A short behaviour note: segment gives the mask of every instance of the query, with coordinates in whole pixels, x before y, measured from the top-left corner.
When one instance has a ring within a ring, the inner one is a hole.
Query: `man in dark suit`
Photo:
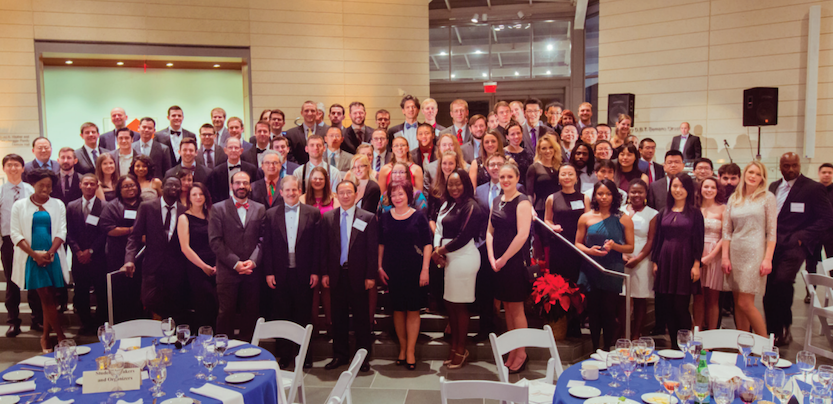
[[[373,128],[365,125],[366,113],[365,104],[354,100],[348,107],[352,124],[348,127],[344,129],[343,136],[344,140],[341,146],[342,150],[352,154],[356,154],[356,148],[363,143],[371,143]]]
[[[311,323],[311,317],[313,290],[319,282],[320,262],[318,228],[321,215],[318,209],[310,205],[300,203],[299,179],[290,175],[281,180],[280,193],[284,202],[267,211],[265,223],[264,240],[264,265],[268,287],[276,292],[274,306],[277,319],[288,320],[303,326]],[[280,353],[281,358],[279,362],[282,369],[287,368],[293,357],[297,355],[297,344],[286,344]],[[307,354],[303,367],[308,368],[312,366],[311,355]]]
[[[186,209],[179,201],[181,190],[181,181],[174,177],[169,177],[164,180],[162,198],[142,203],[139,208],[133,230],[129,237],[125,257],[125,263],[122,269],[129,277],[133,276],[137,254],[144,244],[143,263],[141,273],[141,301],[146,310],[163,318],[172,317],[178,325],[186,323],[185,312],[186,302],[182,299],[187,293],[187,275],[184,268],[184,257],[181,251],[177,230],[178,216],[184,213]]]
[[[290,175],[294,173],[294,172],[300,165],[287,159],[290,151],[289,142],[287,138],[283,136],[278,136],[271,139],[272,149],[280,154],[282,163],[282,171],[281,176]]]
[[[665,176],[659,180],[655,180],[649,187],[648,198],[648,206],[659,211],[665,209],[667,194],[670,185],[667,177],[675,175],[683,170],[683,162],[682,153],[678,150],[672,149],[666,152],[664,170],[665,168]]]
[[[553,130],[540,121],[543,107],[541,101],[535,98],[531,98],[526,100],[524,104],[524,114],[526,118],[526,122],[522,125],[523,135],[523,147],[535,156],[538,141],[541,137],[547,134],[556,134]]]
[[[214,142],[218,144],[222,147],[225,147],[227,141],[230,136],[229,130],[225,127],[226,117],[226,113],[224,109],[220,108],[214,108],[211,112],[211,120],[214,130],[216,137]]]
[[[792,322],[791,306],[793,301],[795,277],[801,266],[813,253],[827,232],[833,225],[833,207],[827,196],[824,186],[802,175],[799,155],[789,151],[780,157],[780,168],[783,178],[769,185],[769,191],[776,195],[778,214],[776,244],[771,263],[772,273],[767,277],[766,290],[763,301],[768,333],[775,333],[777,346],[788,345],[792,340],[790,329]]]
[[[285,114],[279,109],[272,109],[269,116],[270,132],[271,134],[270,139],[273,139],[278,136],[285,136],[286,132],[287,131],[283,131],[283,127],[285,124]]]
[[[683,122],[680,126],[681,134],[674,137],[672,141],[671,149],[680,151],[683,153],[684,161],[689,162],[698,159],[702,156],[702,148],[700,138],[689,133],[690,129],[689,123]]]
[[[107,235],[99,227],[99,218],[103,210],[104,202],[95,197],[98,186],[98,179],[94,174],[89,173],[81,177],[81,189],[83,196],[67,204],[67,244],[72,252],[72,268],[75,292],[73,302],[74,310],[79,316],[82,326],[80,335],[95,335],[97,328],[107,320],[106,264],[105,247]],[[97,304],[94,318],[92,314],[90,300],[90,288],[94,289]]]
[[[126,128],[124,128],[117,131],[116,139],[118,147],[110,152],[116,164],[119,175],[120,176],[128,174],[134,159],[140,155],[132,146],[133,142],[131,131]]]
[[[227,161],[227,157],[222,146],[216,141],[216,134],[214,131],[214,127],[210,124],[204,124],[200,129],[200,137],[201,145],[198,149],[197,156],[197,163],[204,166],[210,171],[217,165],[225,163]]]
[[[243,152],[250,150],[254,146],[244,139],[244,127],[243,120],[238,117],[230,117],[227,122],[227,125],[229,134],[229,138],[239,138]],[[228,143],[227,139],[224,145]]]
[[[270,141],[270,126],[268,122],[260,121],[255,124],[255,140],[254,147],[252,147],[241,155],[242,160],[258,167],[260,167],[262,162],[263,152],[270,149],[271,146]]]
[[[182,127],[182,123],[184,117],[182,109],[178,106],[174,105],[169,108],[167,118],[170,123],[169,127],[155,133],[155,139],[169,147],[171,157],[171,161],[174,165],[179,163],[181,158],[179,154],[180,142],[185,138],[192,138],[196,139],[196,135]]]
[[[38,137],[33,142],[33,152],[35,159],[25,164],[23,177],[24,181],[28,182],[28,174],[35,169],[42,168],[50,169],[57,174],[60,170],[57,161],[51,159],[52,148],[51,143],[46,137]]]
[[[106,149],[111,150],[115,150],[117,147],[117,132],[123,128],[127,128],[127,123],[128,117],[124,109],[117,107],[111,110],[110,114],[112,122],[115,128],[114,130],[104,133],[100,139],[100,145]],[[131,136],[132,137],[131,142],[139,140],[140,134],[137,132],[130,130]]]
[[[380,128],[373,131],[371,140],[371,144],[373,148],[373,154],[371,164],[372,169],[376,172],[380,171],[383,166],[389,163],[393,154],[388,147],[388,140],[387,133],[385,129]]]
[[[219,312],[217,320],[217,332],[232,336],[236,327],[240,332],[238,338],[245,341],[251,340],[259,313],[259,290],[265,276],[264,270],[261,266],[262,250],[261,241],[267,209],[261,204],[249,199],[251,182],[251,178],[247,172],[237,172],[232,176],[234,197],[213,205],[212,213],[209,219],[209,242],[217,257],[216,271]],[[232,145],[232,139],[229,139],[228,145]]]
[[[282,158],[279,153],[273,150],[268,150],[262,154],[264,155],[261,167],[264,174],[264,177],[252,183],[251,199],[264,205],[268,210],[283,203],[280,190],[280,181],[286,176],[294,176],[289,173],[282,171]]]
[[[180,149],[179,153],[181,157],[181,162],[166,172],[164,177],[177,177],[180,171],[184,170],[188,170],[192,172],[194,182],[198,182],[207,185],[208,178],[210,171],[196,161],[196,150],[197,146],[195,138],[183,138],[179,145]]]
[[[374,288],[378,265],[378,235],[377,222],[374,214],[355,207],[356,185],[349,181],[342,181],[336,186],[337,196],[342,207],[326,212],[322,220],[321,240],[316,244],[324,248],[324,263],[321,271],[323,288],[331,288],[333,333],[333,359],[324,368],[330,370],[349,364],[354,352],[350,350],[348,330],[350,308],[352,308],[352,320],[356,342],[356,349],[365,348],[370,356],[372,345],[368,298],[368,290]],[[370,371],[369,360],[367,357],[360,369],[364,372]]]
[[[469,143],[472,138],[472,134],[469,125],[468,113],[469,115],[468,105],[466,101],[462,99],[455,99],[450,105],[450,114],[452,118],[453,125],[440,131],[439,135],[447,134],[451,134],[455,136],[461,146]]]
[[[352,159],[354,154],[343,150],[341,147],[343,143],[343,135],[341,129],[335,126],[327,128],[327,134],[325,138],[326,146],[324,153],[325,160],[331,165],[337,168],[344,176],[352,167]]]
[[[287,130],[286,137],[288,139],[290,151],[288,157],[289,160],[299,164],[304,164],[310,159],[305,149],[307,139],[311,134],[316,134],[322,137],[326,136],[326,128],[317,125],[316,121],[317,109],[316,103],[312,101],[306,101],[302,106],[301,114],[303,118],[303,124]]]
[[[77,162],[74,150],[70,147],[64,147],[59,152],[59,157],[58,161],[60,169],[58,176],[58,182],[53,185],[51,196],[64,202],[65,206],[71,202],[81,197],[82,193],[80,186],[81,180],[81,175],[74,170]]]
[[[407,93],[401,100],[400,105],[403,114],[405,118],[405,122],[388,128],[388,147],[391,148],[394,137],[399,136],[405,137],[408,141],[410,150],[414,149],[418,147],[417,132],[417,126],[420,124],[417,120],[420,109],[419,99]]]
[[[172,167],[171,153],[168,147],[160,142],[154,140],[155,128],[155,121],[149,117],[144,117],[140,122],[140,140],[133,142],[133,147],[136,152],[143,155],[148,156],[155,165],[154,177],[161,180],[166,172]]]
[[[242,152],[239,139],[233,137],[228,140],[227,145],[224,150],[228,158],[227,163],[215,166],[208,178],[207,182],[212,195],[212,200],[216,203],[230,198],[230,179],[235,172],[244,171],[248,173],[251,179],[257,179],[257,167],[241,160],[240,156]]]
[[[664,165],[653,162],[656,150],[656,142],[650,138],[645,138],[640,141],[638,149],[641,157],[638,163],[638,168],[648,176],[648,185],[660,179],[665,176]]]
[[[74,170],[80,174],[95,173],[95,162],[99,156],[109,151],[109,150],[101,146],[99,140],[99,128],[93,123],[87,122],[81,125],[81,136],[84,141],[84,146],[74,151],[78,160]]]

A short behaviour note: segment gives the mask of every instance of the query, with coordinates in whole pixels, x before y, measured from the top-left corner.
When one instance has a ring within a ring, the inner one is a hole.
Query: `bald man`
[[[128,116],[123,108],[117,107],[112,109],[110,113],[111,121],[114,125],[115,129],[105,133],[100,136],[99,145],[104,148],[110,150],[114,150],[117,148],[116,141],[116,130],[126,127],[129,121]],[[131,130],[133,137],[133,141],[139,141],[140,133]]]

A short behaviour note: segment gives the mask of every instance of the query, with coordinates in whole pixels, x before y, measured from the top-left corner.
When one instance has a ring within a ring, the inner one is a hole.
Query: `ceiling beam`
[[[587,11],[588,4],[588,0],[577,0],[576,5],[574,29],[579,30],[583,30],[585,26],[585,22]]]
[[[457,26],[454,26],[454,30],[456,34],[457,39],[459,44],[462,45],[463,41],[462,43],[461,34],[460,36],[459,30]]]
[[[451,8],[449,0],[445,0],[445,4],[446,4],[448,10],[451,11]]]
[[[440,69],[440,66],[437,61],[435,57],[432,54],[431,59],[437,69]]]
[[[468,68],[471,68],[471,66],[470,62],[468,58],[468,55],[464,55],[464,58]]]

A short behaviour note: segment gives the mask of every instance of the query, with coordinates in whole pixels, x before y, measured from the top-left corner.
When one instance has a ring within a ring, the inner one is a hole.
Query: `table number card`
[[[111,392],[115,390],[117,386],[115,379],[107,370],[100,371],[87,371],[83,372],[83,380],[84,380],[82,393],[87,394],[105,392]],[[141,370],[137,368],[128,368],[123,370],[118,379],[118,387],[123,391],[137,390],[140,389],[142,379],[141,374]]]

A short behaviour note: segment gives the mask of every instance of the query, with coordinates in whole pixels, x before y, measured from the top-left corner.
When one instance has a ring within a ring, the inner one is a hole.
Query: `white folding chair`
[[[833,258],[828,258],[819,262],[817,266],[816,274],[826,277],[831,278],[831,271],[833,271]],[[824,306],[828,305],[830,301],[833,301],[833,290],[830,288],[824,288],[826,289],[825,293],[820,294],[824,299]]]
[[[833,336],[831,336],[831,330],[833,327],[827,320],[833,320],[833,306],[828,306],[829,302],[822,303],[822,299],[819,298],[819,292],[824,296],[833,289],[833,278],[825,275],[815,274],[810,274],[806,271],[802,269],[801,273],[809,292],[811,300],[808,311],[804,343],[803,349],[828,358],[833,359]],[[825,336],[828,340],[831,350],[826,350],[820,347],[811,345],[811,339],[814,327],[815,317],[818,317],[821,327],[821,334]]]
[[[529,402],[529,383],[525,381],[522,383],[515,384],[491,381],[476,381],[472,380],[460,381],[447,381],[444,377],[440,377],[440,388],[442,404],[448,404],[448,399],[488,399],[525,404]]]
[[[515,349],[522,347],[529,347],[548,348],[551,356],[547,364],[547,370],[546,377],[543,381],[550,384],[554,384],[554,379],[558,379],[563,371],[563,368],[552,331],[550,325],[545,325],[543,329],[537,329],[529,328],[517,329],[506,332],[499,337],[494,333],[490,333],[490,341],[500,381],[505,383],[509,383],[509,370],[504,364],[502,357],[505,354]]]
[[[306,397],[303,380],[304,379],[303,366],[313,330],[313,326],[309,323],[305,328],[293,322],[282,320],[270,321],[268,322],[262,317],[257,320],[251,344],[257,346],[261,339],[272,338],[280,338],[288,340],[300,345],[299,352],[295,359],[295,370],[292,372],[281,370],[283,381],[283,388],[288,390],[287,399],[289,403],[294,403],[297,396],[300,402],[305,403]]]
[[[146,319],[141,319],[139,320],[132,320],[113,325],[112,327],[115,331],[115,336],[116,340],[127,338],[142,337],[165,337],[161,330],[161,321]]]
[[[327,404],[352,404],[351,387],[367,354],[366,350],[362,348],[357,351],[348,369],[341,374],[336,384],[325,402]]]
[[[693,336],[702,338],[703,345],[701,349],[706,349],[711,350],[716,348],[727,349],[738,349],[737,339],[739,335],[744,334],[751,335],[754,340],[754,344],[752,348],[752,353],[760,356],[765,349],[771,349],[774,345],[774,334],[770,334],[769,339],[749,332],[738,330],[720,329],[716,330],[700,331],[699,326],[695,326]]]

